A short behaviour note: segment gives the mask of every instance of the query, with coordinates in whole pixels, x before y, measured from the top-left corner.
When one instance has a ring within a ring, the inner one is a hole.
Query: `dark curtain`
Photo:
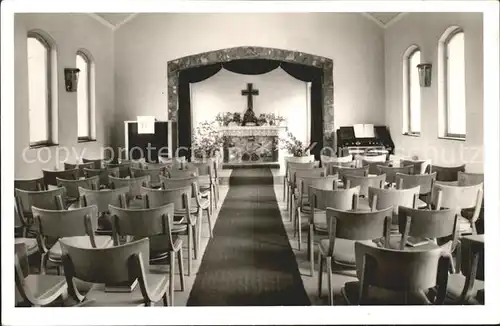
[[[311,82],[311,134],[310,136],[311,142],[317,142],[316,146],[311,150],[311,154],[314,154],[318,161],[320,158],[320,151],[323,146],[323,128],[322,91],[323,71],[319,68],[299,64],[267,59],[242,59],[226,62],[190,68],[180,71],[179,75],[178,96],[178,121],[179,147],[191,148],[192,138],[191,113],[190,92],[190,83],[194,83],[202,81],[214,75],[223,68],[235,73],[250,75],[257,75],[267,73],[281,66],[288,74],[295,78],[305,82]],[[185,155],[190,158],[190,150],[178,152],[180,156]]]

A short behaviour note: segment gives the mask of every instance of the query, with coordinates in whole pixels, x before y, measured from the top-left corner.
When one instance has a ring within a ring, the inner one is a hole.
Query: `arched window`
[[[92,63],[89,55],[82,51],[78,51],[76,55],[76,67],[80,70],[77,91],[77,109],[78,131],[78,141],[85,141],[92,140],[93,131],[92,96],[93,84],[92,75]]]
[[[462,29],[458,27],[451,27],[445,32],[441,38],[439,46],[440,72],[440,99],[442,125],[440,134],[444,137],[459,138],[465,138],[466,132],[466,100],[465,77],[464,33]]]
[[[29,112],[29,132],[30,146],[39,146],[48,145],[54,142],[52,128],[55,119],[55,115],[52,111],[52,89],[51,85],[52,81],[52,51],[51,44],[40,33],[34,32],[29,32],[27,38],[28,90]]]
[[[417,65],[421,63],[421,52],[417,46],[414,45],[407,49],[403,58],[403,108],[404,112],[403,114],[404,120],[403,124],[404,128],[403,132],[406,134],[418,136],[421,131],[421,98],[419,80]]]

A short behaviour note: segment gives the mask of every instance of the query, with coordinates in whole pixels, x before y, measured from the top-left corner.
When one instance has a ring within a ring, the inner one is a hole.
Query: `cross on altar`
[[[246,90],[242,90],[242,96],[247,96],[247,109],[251,111],[253,111],[253,96],[255,95],[259,95],[259,91],[257,89],[253,89],[253,84],[251,83],[247,83],[247,88]]]

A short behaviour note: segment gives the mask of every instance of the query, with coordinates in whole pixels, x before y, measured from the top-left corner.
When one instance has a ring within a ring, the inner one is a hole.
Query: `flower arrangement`
[[[281,149],[283,149],[287,150],[289,154],[291,154],[295,157],[301,157],[306,156],[309,154],[306,152],[307,146],[304,145],[302,141],[298,140],[290,131],[287,131],[286,136],[285,138],[280,138]]]
[[[237,112],[221,112],[216,116],[215,121],[219,123],[220,126],[227,126],[229,123],[234,122],[241,126],[242,122],[242,117],[241,113]],[[282,122],[287,120],[282,116],[277,115],[273,113],[261,113],[257,119],[257,125],[280,125],[281,121]]]
[[[232,122],[234,118],[234,114],[230,112],[220,112],[222,113],[218,113],[215,119],[215,121],[219,123],[219,125],[223,126],[227,126],[230,122]]]
[[[223,144],[223,138],[217,128],[216,121],[205,121],[200,123],[196,128],[193,138],[192,146],[192,150],[194,157],[199,159],[209,157],[215,157],[220,150]]]

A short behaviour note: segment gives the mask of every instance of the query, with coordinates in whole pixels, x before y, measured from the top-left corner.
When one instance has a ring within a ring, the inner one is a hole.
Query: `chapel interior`
[[[16,13],[14,19],[14,88],[15,302],[18,307],[211,306],[406,305],[484,305],[484,218],[483,91],[483,14],[475,12],[365,12],[305,13]]]

